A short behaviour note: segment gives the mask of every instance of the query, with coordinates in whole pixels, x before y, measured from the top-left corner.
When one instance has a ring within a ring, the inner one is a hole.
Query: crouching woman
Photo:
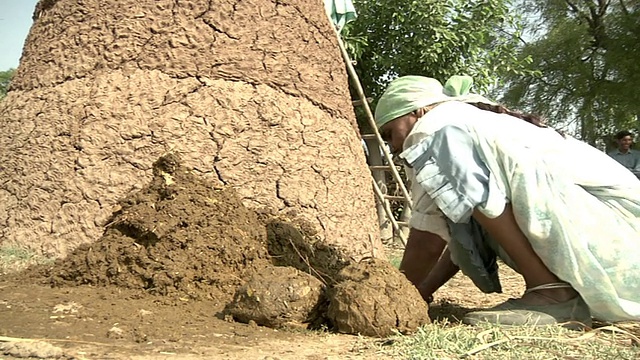
[[[640,182],[627,170],[605,154],[588,145],[545,126],[536,117],[511,111],[481,96],[469,93],[471,77],[454,76],[443,86],[436,79],[418,76],[405,76],[392,81],[379,100],[375,113],[377,127],[396,155],[404,160],[411,183],[414,208],[410,234],[400,268],[418,288],[425,300],[461,269],[483,292],[501,292],[496,259],[500,259],[523,276],[527,288],[521,298],[513,299],[492,308],[467,314],[463,321],[469,324],[488,322],[506,325],[549,324],[575,322],[590,326],[592,316],[604,321],[640,320],[640,262],[636,251],[640,248]]]

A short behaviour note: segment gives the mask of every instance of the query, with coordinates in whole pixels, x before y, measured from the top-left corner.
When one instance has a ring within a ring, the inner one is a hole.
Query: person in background
[[[406,164],[414,205],[410,231],[400,268],[426,301],[460,269],[485,293],[501,292],[496,259],[500,259],[523,276],[526,288],[521,298],[509,300],[489,309],[467,313],[462,322],[469,324],[487,322],[504,325],[542,325],[578,322],[591,327],[592,316],[604,321],[640,320],[640,263],[636,254],[640,243],[640,182],[629,172],[604,153],[588,145],[545,126],[537,117],[512,111],[481,96],[469,93],[473,80],[466,76],[454,76],[443,85],[436,79],[420,76],[403,76],[391,82],[379,100],[375,112],[376,125],[393,150]]]
[[[626,130],[616,133],[615,138],[618,146],[616,150],[609,153],[608,155],[610,156],[633,173],[640,180],[640,151],[631,149],[633,142],[634,134]]]

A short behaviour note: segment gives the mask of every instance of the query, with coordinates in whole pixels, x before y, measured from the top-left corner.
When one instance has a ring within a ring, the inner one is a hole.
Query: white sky
[[[18,66],[22,51],[23,45],[32,24],[32,15],[38,0],[0,0],[0,71],[4,71]]]

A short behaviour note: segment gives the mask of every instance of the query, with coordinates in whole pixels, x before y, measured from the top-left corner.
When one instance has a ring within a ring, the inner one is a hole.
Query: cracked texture
[[[137,1],[57,0],[38,7],[9,96],[0,105],[0,244],[24,246],[48,255],[63,256],[78,245],[98,239],[119,198],[143,187],[151,178],[151,164],[162,155],[173,151],[197,174],[235,187],[246,206],[277,216],[310,223],[318,232],[317,239],[340,249],[347,257],[382,256],[368,170],[355,126],[344,66],[321,2],[297,0],[201,1]]]
[[[366,259],[358,263],[351,264],[340,271],[336,279],[337,283],[329,292],[328,297],[330,302],[328,307],[327,316],[339,332],[367,336],[386,337],[391,336],[399,332],[403,334],[413,333],[420,327],[431,322],[428,313],[428,305],[422,299],[416,287],[397,269],[388,262],[377,259]]]

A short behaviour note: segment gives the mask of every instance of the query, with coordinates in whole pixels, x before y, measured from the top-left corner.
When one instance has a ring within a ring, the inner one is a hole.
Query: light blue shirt
[[[640,151],[630,149],[627,153],[623,153],[618,150],[613,151],[608,154],[610,156],[622,165],[631,171],[634,175],[640,179]]]

